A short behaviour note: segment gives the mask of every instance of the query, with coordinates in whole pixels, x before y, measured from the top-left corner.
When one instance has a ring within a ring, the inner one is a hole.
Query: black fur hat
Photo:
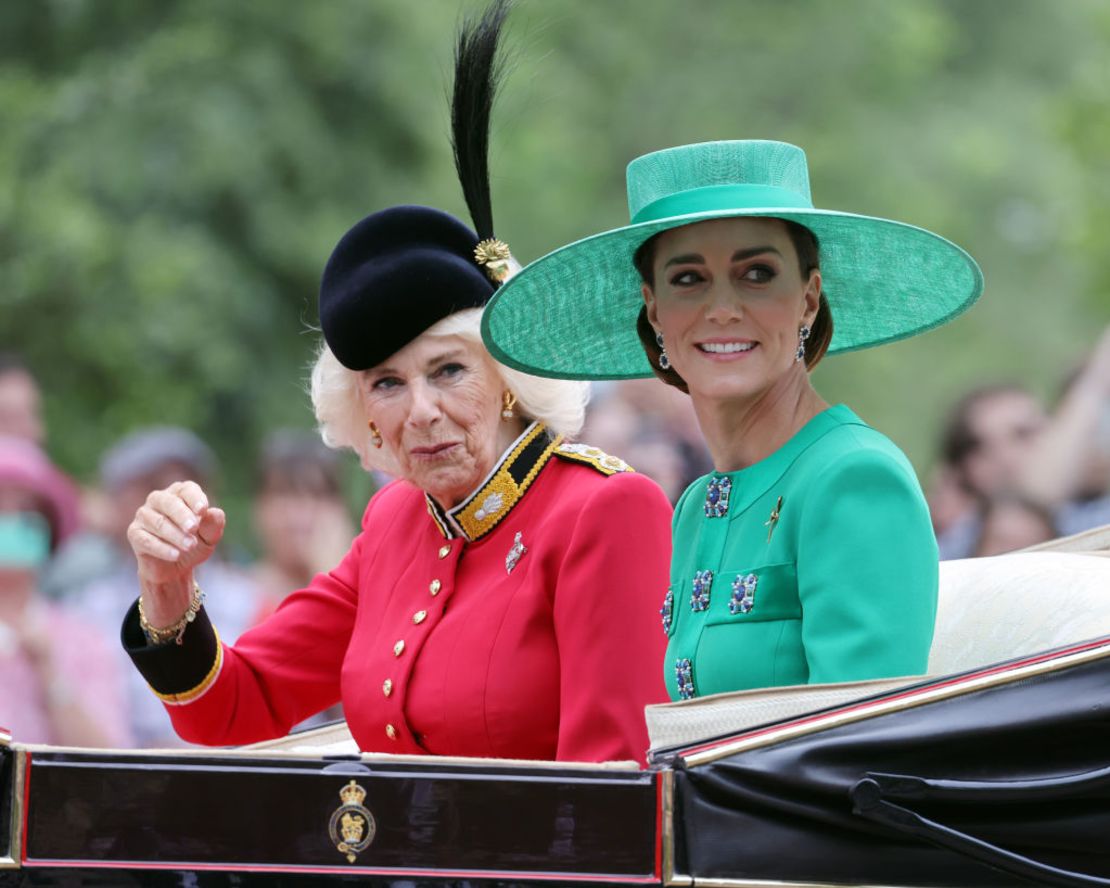
[[[351,370],[364,370],[381,363],[438,321],[458,311],[484,305],[508,272],[508,247],[494,239],[487,159],[490,113],[502,71],[497,52],[501,29],[512,0],[495,0],[478,22],[466,22],[459,31],[455,55],[455,79],[451,110],[452,138],[457,172],[477,233],[446,212],[422,206],[396,206],[363,218],[342,237],[325,266],[319,297],[320,324],[327,344],[340,362]]]
[[[360,221],[340,239],[325,268],[320,291],[320,322],[328,345],[342,365],[356,371],[376,366],[438,321],[462,309],[483,306],[495,290],[492,283],[473,258],[478,239],[468,227],[449,214],[429,207],[397,206],[373,214]]]

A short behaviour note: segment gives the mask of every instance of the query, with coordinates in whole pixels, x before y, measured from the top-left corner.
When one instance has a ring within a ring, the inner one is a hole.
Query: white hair
[[[589,382],[541,378],[506,367],[488,355],[480,335],[481,309],[474,308],[461,311],[448,316],[425,331],[421,336],[440,337],[454,336],[479,345],[494,366],[504,386],[517,396],[515,411],[526,418],[541,421],[554,432],[573,439],[581,430],[590,393]],[[380,448],[372,446],[368,427],[369,417],[366,412],[359,386],[361,372],[348,369],[341,364],[322,340],[320,350],[311,373],[310,393],[323,442],[334,448],[350,448],[358,454],[364,467],[399,474],[399,468],[387,445]]]

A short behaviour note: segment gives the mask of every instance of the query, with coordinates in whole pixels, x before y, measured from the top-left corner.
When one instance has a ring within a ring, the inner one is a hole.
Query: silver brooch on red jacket
[[[527,551],[527,547],[523,544],[521,531],[515,534],[513,545],[506,556],[505,563],[507,574],[511,573],[521,558]]]

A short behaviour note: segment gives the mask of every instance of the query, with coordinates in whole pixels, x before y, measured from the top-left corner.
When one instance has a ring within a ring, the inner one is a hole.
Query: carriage
[[[0,886],[81,885],[479,885],[894,886],[1110,885],[1110,527],[1013,555],[943,564],[937,631],[928,676],[720,695],[647,709],[652,746],[646,771],[631,763],[581,764],[359,754],[342,723],[247,748],[220,750],[112,751],[23,745],[0,735]]]

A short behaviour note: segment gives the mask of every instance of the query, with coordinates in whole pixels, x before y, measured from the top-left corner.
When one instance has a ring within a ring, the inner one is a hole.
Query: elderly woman
[[[364,218],[341,239],[324,271],[319,313],[326,343],[312,373],[312,397],[327,443],[356,449],[365,465],[399,476],[371,499],[355,542],[338,566],[288,597],[270,618],[226,647],[207,618],[192,570],[210,555],[222,535],[226,517],[195,484],[183,483],[152,494],[130,528],[143,591],[124,623],[124,641],[185,739],[212,744],[246,743],[280,735],[304,718],[341,700],[354,738],[363,751],[566,760],[642,759],[647,745],[642,706],[666,698],[657,667],[663,648],[650,603],[666,585],[670,508],[660,488],[616,458],[571,440],[583,422],[587,385],[534,378],[498,365],[479,339],[481,309],[504,274],[508,249],[493,240],[487,201],[466,192],[484,240],[447,213],[423,207],[394,207]],[[472,61],[465,33],[458,64],[488,71],[490,59]],[[498,5],[479,27],[495,37],[504,9]],[[461,171],[474,165],[455,130]]]
[[[691,485],[676,507],[671,584],[662,608],[663,629],[669,640],[664,671],[672,699],[776,685],[828,682],[923,673],[933,632],[938,582],[937,549],[924,499],[911,465],[897,447],[843,405],[829,406],[813,388],[809,374],[825,354],[890,342],[939,325],[967,307],[981,292],[980,270],[966,252],[927,231],[890,221],[812,208],[804,152],[778,142],[737,141],[684,146],[640,157],[627,169],[632,225],[572,244],[533,263],[496,295],[484,318],[492,353],[509,366],[555,376],[619,378],[654,375],[688,392],[717,470]]]

